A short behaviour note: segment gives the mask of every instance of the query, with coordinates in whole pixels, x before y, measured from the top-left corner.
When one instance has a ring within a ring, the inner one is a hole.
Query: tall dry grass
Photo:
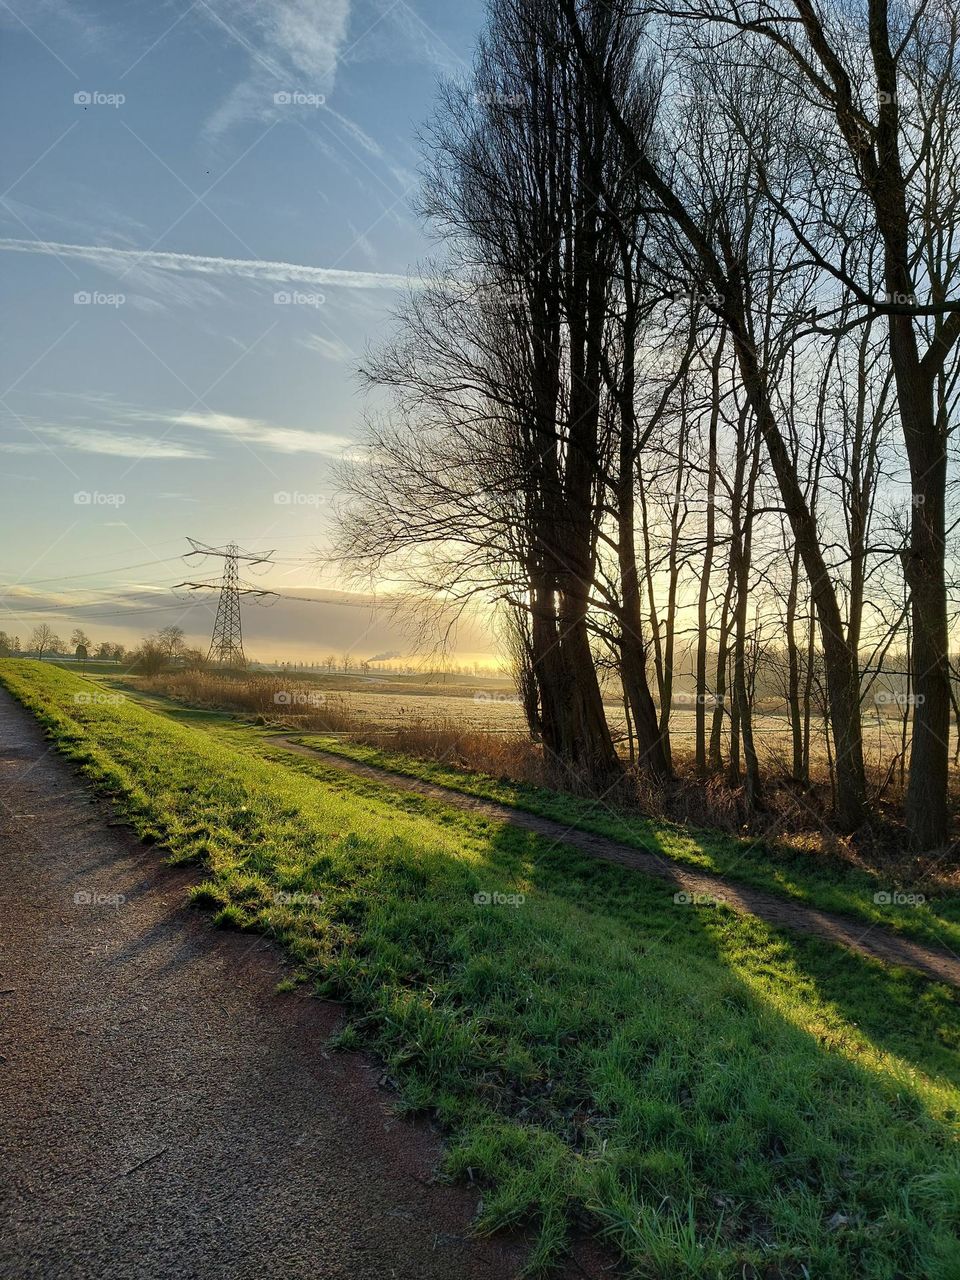
[[[361,718],[337,694],[324,694],[315,683],[272,674],[230,676],[206,671],[176,671],[137,679],[137,689],[166,696],[191,707],[230,710],[259,718],[262,722],[293,731],[337,734],[367,746],[536,785],[549,784],[540,750],[523,732],[492,733],[479,729],[466,729],[452,717],[437,718],[407,713],[389,727]]]

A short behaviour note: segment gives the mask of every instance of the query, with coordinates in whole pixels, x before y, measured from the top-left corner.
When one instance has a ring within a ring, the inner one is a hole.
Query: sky
[[[411,640],[391,612],[345,586],[321,560],[331,535],[336,464],[361,436],[364,403],[354,367],[391,330],[391,310],[434,246],[413,211],[420,163],[417,138],[443,76],[469,80],[471,48],[483,17],[479,0],[79,0],[0,0],[0,100],[6,121],[0,181],[0,491],[5,529],[0,550],[0,628],[25,641],[37,623],[125,642],[174,622],[198,645],[208,644],[216,593],[173,591],[180,582],[216,580],[223,563],[214,557],[184,563],[188,535],[209,546],[275,550],[275,563],[255,584],[309,599],[244,609],[247,656],[307,659],[350,652],[359,658],[411,653]],[[456,646],[461,661],[489,655],[492,641],[479,623],[460,628]]]

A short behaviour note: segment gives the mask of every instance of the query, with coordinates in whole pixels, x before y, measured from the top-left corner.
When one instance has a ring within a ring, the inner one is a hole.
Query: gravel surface
[[[99,1280],[182,1277],[341,1280],[504,1280],[515,1276],[530,1242],[520,1238],[472,1239],[468,1228],[479,1204],[476,1190],[434,1182],[441,1144],[431,1128],[395,1119],[375,1064],[360,1054],[327,1051],[326,1041],[343,1020],[336,1004],[273,991],[282,973],[278,950],[268,940],[213,930],[202,914],[184,906],[185,890],[199,873],[165,867],[160,852],[139,843],[90,798],[72,767],[56,755],[29,714],[0,690],[0,903],[3,925],[0,941],[0,1277],[95,1277]],[[583,1242],[565,1271],[569,1277],[610,1275],[597,1250]]]
[[[455,790],[295,742],[284,735],[272,735],[270,741],[281,748],[319,760],[328,765],[462,808],[492,819],[513,824],[560,843],[567,844],[592,857],[622,865],[666,881],[684,893],[723,901],[730,908],[757,916],[773,924],[835,942],[884,962],[912,967],[937,980],[960,988],[960,957],[953,952],[934,948],[892,933],[878,926],[807,906],[713,873],[697,871],[660,853],[647,851],[500,803],[481,799]]]

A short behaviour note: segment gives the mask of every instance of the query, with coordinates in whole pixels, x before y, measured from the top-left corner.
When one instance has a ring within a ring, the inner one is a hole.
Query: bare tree
[[[41,661],[45,652],[58,652],[64,647],[61,639],[48,624],[40,624],[33,629],[30,646]]]
[[[955,196],[960,175],[960,145],[955,124],[960,107],[960,13],[950,5],[898,6],[887,0],[862,0],[840,8],[820,9],[810,0],[695,0],[669,9],[686,20],[689,30],[714,32],[713,48],[722,64],[729,30],[737,32],[736,59],[757,66],[793,109],[792,139],[805,151],[810,178],[802,205],[796,187],[786,191],[770,180],[754,135],[746,133],[766,195],[824,280],[843,291],[839,307],[855,306],[854,326],[884,318],[903,441],[909,465],[913,499],[909,546],[903,553],[903,571],[910,589],[914,640],[912,658],[914,711],[907,816],[915,848],[936,848],[946,843],[950,678],[946,562],[947,424],[956,399],[958,345],[960,341],[960,210]],[[872,275],[870,258],[852,251],[865,229],[877,242],[882,256],[882,291]],[[825,307],[819,325],[829,333],[838,309]]]

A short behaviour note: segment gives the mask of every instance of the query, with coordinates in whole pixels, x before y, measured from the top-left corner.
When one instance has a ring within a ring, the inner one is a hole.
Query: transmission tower
[[[221,548],[212,547],[188,537],[192,549],[185,558],[196,555],[220,557],[225,561],[221,582],[186,582],[178,585],[193,590],[219,588],[219,596],[208,660],[223,666],[242,667],[246,665],[242,642],[240,597],[247,595],[262,600],[277,593],[252,586],[240,580],[238,565],[242,560],[253,568],[259,565],[268,566],[275,551],[260,553],[246,552],[233,543]]]

